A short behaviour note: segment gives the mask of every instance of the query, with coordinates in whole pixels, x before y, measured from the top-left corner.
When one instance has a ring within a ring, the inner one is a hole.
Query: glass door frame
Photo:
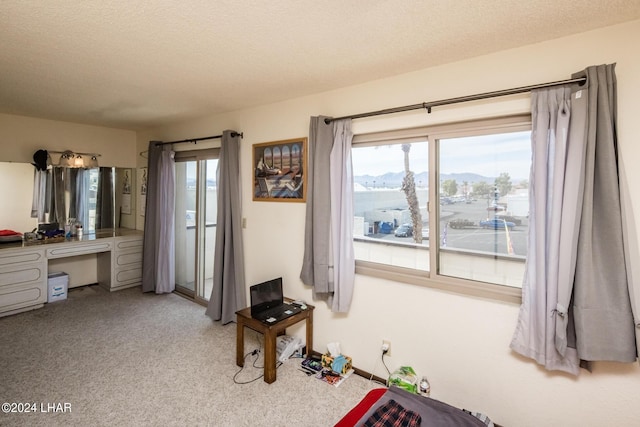
[[[187,288],[176,283],[176,292],[202,305],[208,305],[208,295],[205,295],[205,289],[206,237],[207,228],[206,219],[207,175],[207,164],[209,160],[218,160],[220,148],[209,149],[186,151],[177,151],[175,158],[176,162],[195,162],[196,172],[195,237],[194,241],[195,249],[194,282],[194,289]],[[181,191],[178,187],[175,191]]]

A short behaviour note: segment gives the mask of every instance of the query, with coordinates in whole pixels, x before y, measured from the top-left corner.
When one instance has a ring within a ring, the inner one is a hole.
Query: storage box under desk
[[[49,273],[47,283],[48,283],[47,302],[50,303],[57,301],[63,300],[67,299],[69,280],[69,274],[62,272],[57,273]]]

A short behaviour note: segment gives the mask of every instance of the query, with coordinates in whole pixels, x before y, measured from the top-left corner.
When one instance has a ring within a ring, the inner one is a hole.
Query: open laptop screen
[[[252,317],[256,314],[277,306],[283,305],[282,277],[273,279],[250,287],[251,311]]]

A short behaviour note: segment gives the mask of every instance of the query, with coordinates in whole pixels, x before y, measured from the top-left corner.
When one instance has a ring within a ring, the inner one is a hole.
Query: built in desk
[[[60,240],[26,241],[0,244],[0,317],[42,307],[47,301],[47,284],[49,261],[92,254],[97,255],[97,276],[99,285],[111,291],[140,285],[142,276],[142,261],[143,231],[128,229],[107,229],[84,235],[80,238],[74,237]]]
[[[236,358],[237,365],[240,367],[244,366],[244,330],[245,326],[264,335],[264,381],[270,384],[276,380],[276,342],[277,336],[286,333],[286,328],[304,320],[306,324],[306,346],[307,356],[310,356],[313,350],[313,314],[314,306],[306,304],[306,309],[287,318],[271,324],[267,324],[257,319],[252,318],[250,306],[236,312],[237,331]],[[292,300],[287,299],[288,303]]]

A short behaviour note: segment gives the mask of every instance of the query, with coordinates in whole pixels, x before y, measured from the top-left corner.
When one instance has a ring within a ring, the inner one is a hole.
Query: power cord
[[[254,365],[258,358],[259,350],[257,349],[244,355],[244,359],[245,363],[243,363],[243,366],[234,374],[233,379],[234,383],[237,384],[248,384],[253,382],[261,378],[262,376],[256,378],[252,380],[244,382],[241,382],[237,380],[237,376],[243,371],[246,365],[246,360],[248,356],[253,355],[257,357],[253,361]]]
[[[242,367],[234,374],[233,379],[234,383],[240,385],[249,384],[254,382],[264,377],[264,374],[261,375],[251,380],[242,382],[237,380],[237,376],[245,369],[246,363],[244,363]],[[260,351],[259,349],[256,349],[251,352],[247,353],[244,357],[244,361],[246,361],[247,357],[251,355],[255,357],[252,364],[253,367],[259,369],[263,369],[263,366],[255,366],[258,359]],[[276,370],[282,365],[282,362],[278,362],[276,365]]]
[[[384,366],[388,373],[388,376],[392,375],[391,374],[384,360],[384,356],[388,353],[388,349],[384,350],[382,350],[381,355],[381,360]],[[375,362],[374,367],[369,379],[369,383],[373,381],[374,374],[376,370],[378,364],[378,360],[376,358],[376,364]],[[381,383],[381,382],[377,380],[373,382],[375,382],[381,384],[385,386],[388,386],[388,379],[386,383]]]
[[[384,360],[384,356],[387,354],[388,350],[388,349],[382,351],[381,358],[383,364],[388,373],[388,376],[392,375]]]

